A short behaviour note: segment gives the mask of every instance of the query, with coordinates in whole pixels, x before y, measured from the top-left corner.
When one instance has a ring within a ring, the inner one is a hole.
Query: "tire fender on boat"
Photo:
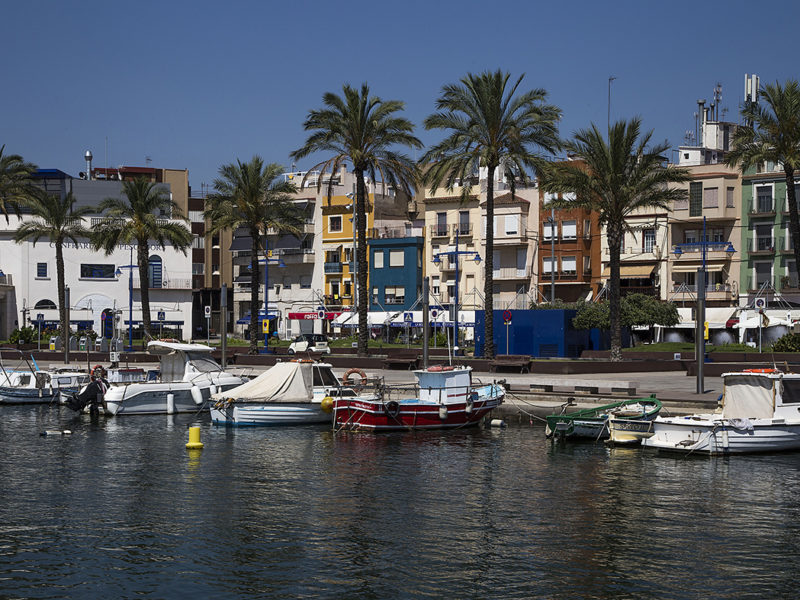
[[[395,418],[399,415],[400,409],[400,404],[396,401],[393,400],[388,402],[383,406],[388,416]]]

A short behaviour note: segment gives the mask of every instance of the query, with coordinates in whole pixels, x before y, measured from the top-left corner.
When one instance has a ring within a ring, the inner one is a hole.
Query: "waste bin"
[[[61,340],[60,336],[54,336],[49,338],[49,350],[54,351],[61,351]]]
[[[70,351],[77,351],[78,345],[78,337],[76,336],[70,336],[69,341],[69,347]]]
[[[86,351],[87,349],[87,344],[88,338],[85,336],[83,336],[79,338],[78,347],[78,351]]]

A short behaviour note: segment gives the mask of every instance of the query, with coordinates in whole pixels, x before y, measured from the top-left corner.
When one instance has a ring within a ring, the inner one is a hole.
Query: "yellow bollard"
[[[189,441],[186,445],[186,449],[203,449],[203,444],[200,440],[200,426],[194,426],[189,428]]]

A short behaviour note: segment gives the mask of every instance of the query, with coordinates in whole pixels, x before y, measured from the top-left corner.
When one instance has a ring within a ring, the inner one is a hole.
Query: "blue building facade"
[[[374,311],[398,311],[411,309],[421,295],[423,272],[424,237],[404,237],[402,238],[381,238],[368,240],[369,262],[369,310]]]

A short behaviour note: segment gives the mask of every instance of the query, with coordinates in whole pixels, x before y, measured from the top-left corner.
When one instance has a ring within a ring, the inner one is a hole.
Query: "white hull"
[[[800,449],[800,420],[791,421],[784,418],[739,420],[724,419],[715,414],[684,417],[659,418],[654,421],[654,436],[642,441],[643,446],[660,450],[688,453],[713,454],[735,454],[786,451]]]
[[[623,444],[636,445],[653,435],[654,420],[641,420],[619,419],[611,417],[608,421],[609,435],[609,441],[616,444]]]
[[[50,388],[45,389],[27,388],[0,387],[0,403],[13,404],[47,404],[57,400],[59,393],[58,389],[51,391]]]
[[[204,403],[208,401],[214,386],[215,390],[223,391],[240,385],[243,381],[236,376],[224,375],[218,378],[205,379],[195,384],[188,382],[147,382],[117,385],[112,385],[106,393],[104,399],[104,408],[107,414],[116,416],[127,415],[142,415],[192,413],[197,412]]]
[[[239,426],[271,426],[290,425],[331,424],[331,414],[323,411],[319,402],[310,403],[231,404],[217,408],[212,406],[210,412],[212,421],[216,424]]]

